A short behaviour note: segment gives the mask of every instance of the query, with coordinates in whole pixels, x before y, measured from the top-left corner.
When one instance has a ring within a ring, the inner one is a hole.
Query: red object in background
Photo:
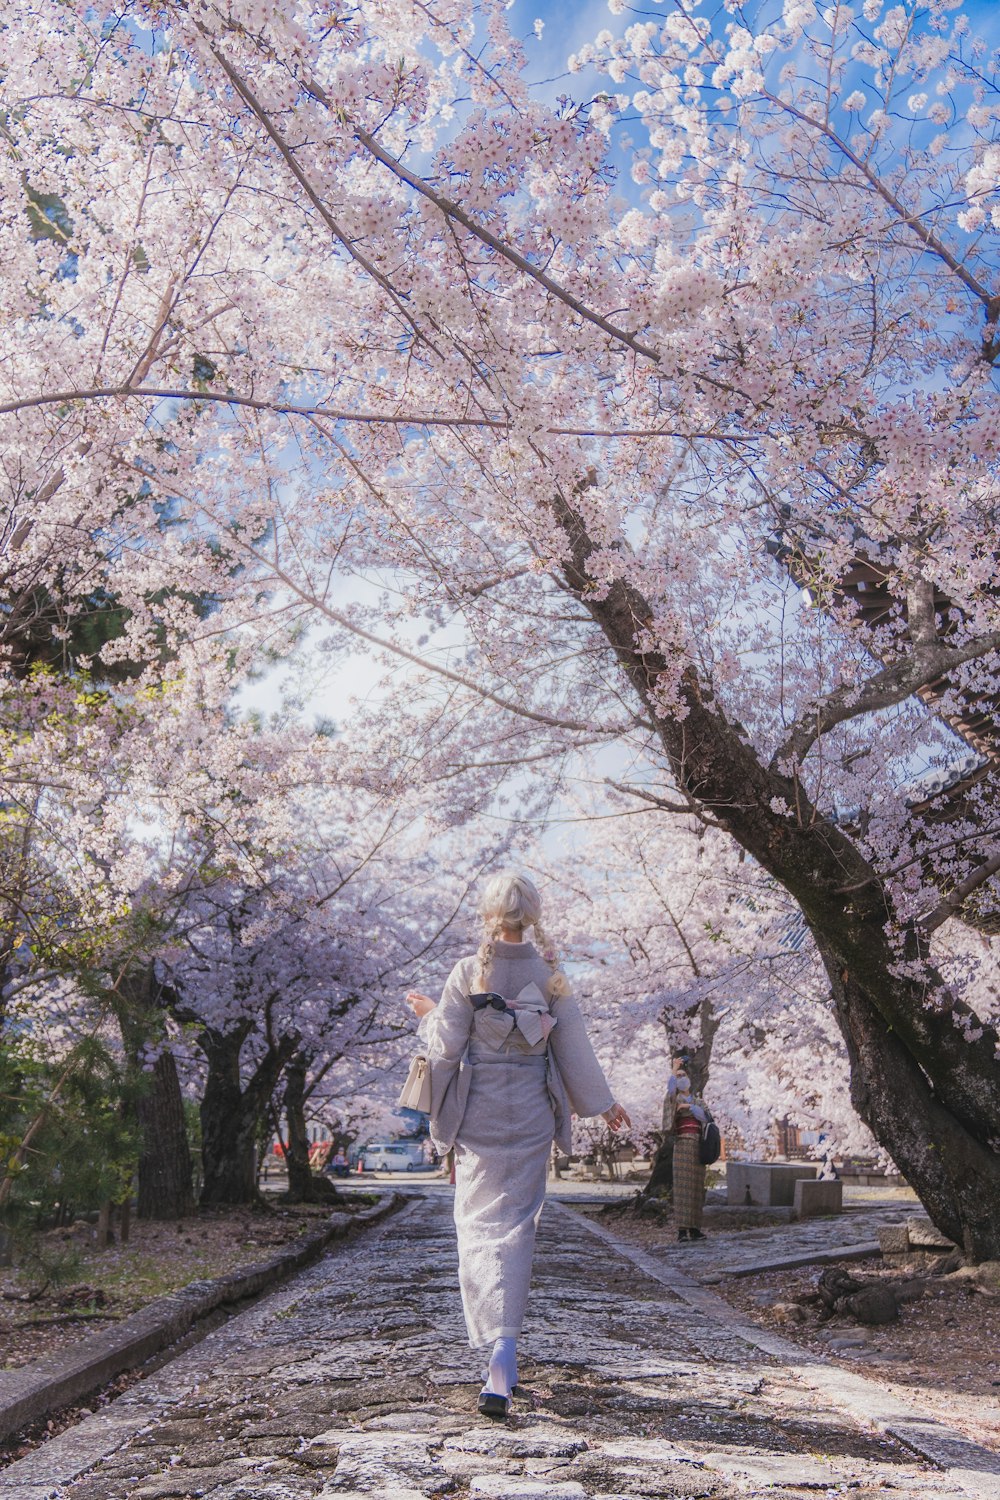
[[[333,1142],[328,1140],[318,1140],[310,1145],[309,1149],[311,1164],[313,1164],[313,1157],[321,1157],[324,1153],[329,1154],[332,1150]],[[284,1159],[286,1152],[285,1146],[279,1141],[275,1141],[272,1147],[273,1156]]]

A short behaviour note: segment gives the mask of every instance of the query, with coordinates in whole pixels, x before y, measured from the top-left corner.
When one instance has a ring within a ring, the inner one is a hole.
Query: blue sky
[[[514,0],[509,9],[509,21],[513,32],[525,39],[529,61],[538,56],[546,72],[560,72],[566,56],[605,28],[617,34],[638,21],[665,18],[672,8],[671,0],[654,0],[650,3],[627,5],[621,15],[612,15],[605,0]],[[965,0],[962,9],[969,17],[974,30],[993,38],[995,45],[1000,45],[1000,3],[996,0]],[[715,31],[722,36],[726,26],[741,19],[726,12],[720,0],[703,0],[699,14],[713,17]],[[782,0],[746,0],[742,13],[751,20],[761,13],[771,19],[781,17]],[[544,21],[543,37],[538,41],[531,36],[535,18]],[[853,0],[853,9],[860,15],[863,0]],[[821,12],[831,0],[817,0]],[[887,8],[901,0],[886,0]],[[909,9],[912,0],[902,0]]]

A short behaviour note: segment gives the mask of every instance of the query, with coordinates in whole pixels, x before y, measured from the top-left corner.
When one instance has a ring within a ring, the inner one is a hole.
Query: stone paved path
[[[449,1198],[438,1194],[413,1198],[399,1213],[333,1253],[175,1359],[102,1411],[0,1474],[3,1500],[305,1500],[465,1496],[491,1500],[621,1500],[639,1496],[721,1500],[764,1495],[776,1500],[850,1492],[866,1500],[963,1500],[1000,1494],[996,1464],[966,1444],[955,1465],[943,1471],[850,1414],[842,1402],[775,1348],[754,1345],[716,1309],[714,1293],[682,1279],[673,1291],[640,1252],[625,1253],[566,1209],[549,1205],[543,1215],[521,1377],[529,1392],[507,1424],[486,1423],[474,1410],[481,1368],[463,1339]]]

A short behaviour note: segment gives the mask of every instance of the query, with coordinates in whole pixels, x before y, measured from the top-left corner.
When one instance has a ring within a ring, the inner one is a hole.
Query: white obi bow
[[[554,1018],[549,1014],[546,999],[537,985],[532,981],[520,991],[508,1010],[501,1011],[488,1007],[477,1012],[475,1025],[477,1037],[496,1049],[502,1047],[513,1030],[515,1025],[529,1046],[534,1046],[547,1039],[556,1023]]]

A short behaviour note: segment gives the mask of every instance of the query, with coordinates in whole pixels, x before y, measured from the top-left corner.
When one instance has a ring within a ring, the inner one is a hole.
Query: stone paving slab
[[[811,1265],[838,1263],[863,1260],[880,1253],[879,1241],[866,1240],[859,1243],[845,1243],[822,1246],[779,1255],[766,1253],[753,1260],[735,1259],[723,1264],[720,1275],[703,1274],[698,1278],[706,1285],[728,1277],[749,1276],[772,1270],[789,1270]]]
[[[882,1200],[874,1190],[847,1189],[844,1213],[801,1221],[782,1220],[732,1231],[715,1232],[731,1215],[785,1215],[782,1209],[730,1207],[709,1197],[705,1241],[677,1243],[674,1230],[664,1228],[662,1240],[652,1252],[671,1265],[675,1264],[705,1284],[714,1284],[728,1277],[758,1274],[762,1271],[864,1259],[880,1253],[879,1231],[889,1225],[905,1225],[916,1201],[911,1197]],[[548,1184],[547,1202],[589,1210],[606,1208],[615,1198],[633,1198],[636,1187],[604,1183],[602,1193],[567,1192],[564,1184]],[[451,1189],[443,1182],[424,1183],[415,1188],[411,1180],[393,1184],[399,1194],[450,1195]]]
[[[886,1430],[877,1431],[816,1374],[796,1346],[749,1336],[714,1292],[615,1241],[572,1210],[547,1207],[540,1223],[535,1285],[523,1342],[522,1383],[526,1392],[505,1424],[486,1423],[475,1411],[482,1364],[464,1342],[450,1199],[439,1194],[412,1198],[401,1211],[325,1257],[141,1382],[105,1409],[0,1473],[3,1500],[421,1500],[425,1497],[480,1497],[484,1500],[739,1500],[750,1495],[782,1500],[848,1491],[862,1500],[980,1500],[1000,1493],[969,1487],[994,1475],[963,1470],[973,1444],[934,1464]]]

